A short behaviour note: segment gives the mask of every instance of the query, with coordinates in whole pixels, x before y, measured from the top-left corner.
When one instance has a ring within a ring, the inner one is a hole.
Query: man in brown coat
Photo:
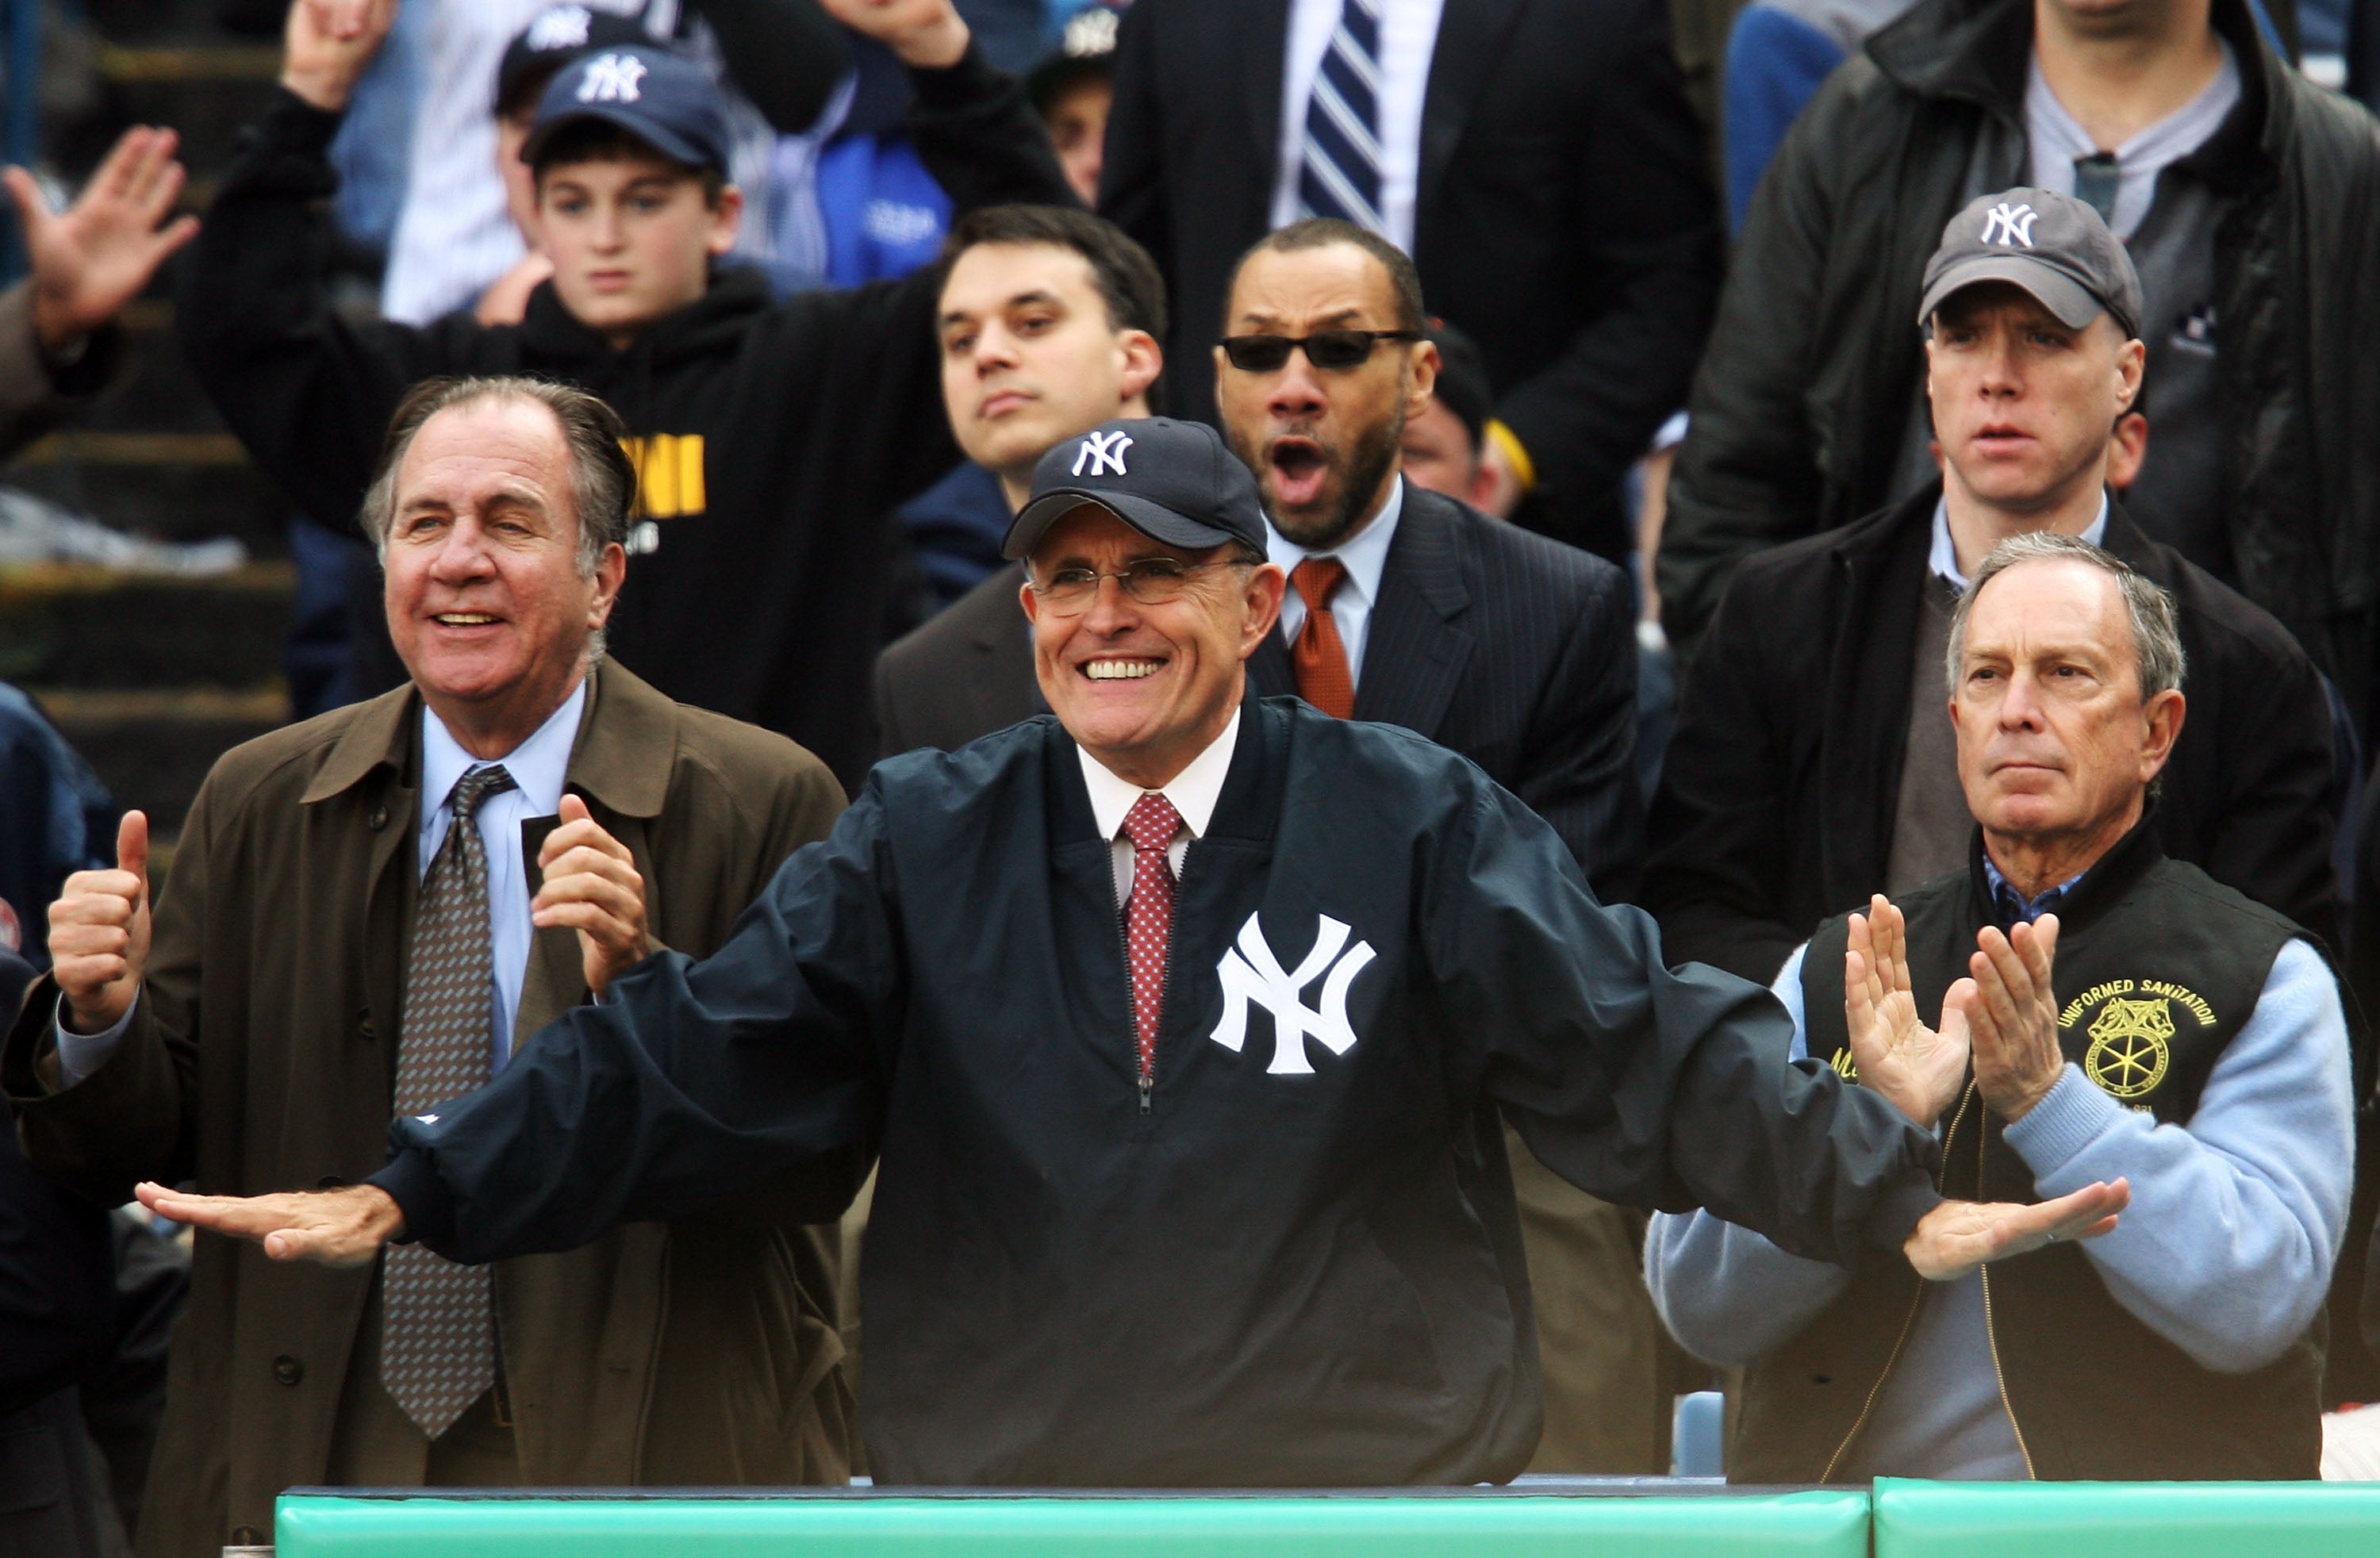
[[[632,476],[609,409],[579,392],[518,379],[424,384],[399,411],[365,518],[383,549],[391,633],[413,676],[406,688],[262,737],[225,756],[191,809],[151,932],[144,818],[127,816],[116,870],[78,873],[52,912],[55,974],[31,995],[0,1061],[27,1150],[38,1167],[89,1195],[115,1202],[144,1176],[235,1191],[358,1179],[382,1164],[390,1118],[505,1064],[511,1047],[660,944],[707,954],[790,852],[826,833],[843,801],[823,765],[783,737],[669,701],[601,653],[601,630],[621,579]],[[626,1225],[589,1248],[471,1269],[407,1257],[337,1273],[275,1263],[227,1240],[201,1239],[139,1544],[146,1556],[185,1558],[269,1537],[274,1494],[293,1484],[457,1485],[790,1482],[844,1478],[848,1433],[825,1249],[802,1224],[834,1218],[865,1164],[808,1199],[762,1194],[690,1222]]]

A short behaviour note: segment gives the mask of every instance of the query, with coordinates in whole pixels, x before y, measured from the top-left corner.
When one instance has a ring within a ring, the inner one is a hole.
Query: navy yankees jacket
[[[1365,1484],[1504,1479],[1523,1469],[1539,1436],[1540,1394],[1526,1272],[1496,1108],[1548,1166],[1603,1199],[1674,1209],[1704,1204],[1800,1253],[1850,1264],[1898,1246],[1936,1197],[1933,1138],[1819,1063],[1789,1064],[1790,1021],[1765,990],[1699,965],[1666,970],[1648,916],[1598,904],[1553,831],[1466,760],[1398,728],[1331,719],[1283,698],[1249,703],[1217,810],[1181,870],[1152,1089],[1141,1090],[1120,906],[1072,740],[1047,716],[949,752],[917,751],[880,764],[830,837],[794,855],[712,958],[660,954],[528,1041],[491,1088],[393,1131],[399,1154],[380,1175],[419,1239],[464,1261],[571,1247],[622,1221],[662,1220],[794,1186],[831,1217],[881,1149],[861,1282],[869,1335],[861,1420],[880,1483],[1135,1485]]]

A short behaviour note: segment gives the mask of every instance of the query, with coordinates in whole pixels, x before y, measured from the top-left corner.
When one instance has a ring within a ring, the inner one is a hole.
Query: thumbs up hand
[[[71,1027],[84,1032],[101,1032],[120,1020],[131,1006],[140,982],[150,947],[152,925],[148,890],[149,822],[142,811],[133,810],[124,815],[119,829],[116,869],[73,872],[49,912],[49,943],[54,974],[66,1000]]]
[[[600,997],[613,979],[660,947],[647,931],[644,883],[628,849],[593,821],[583,797],[566,793],[560,801],[560,824],[546,840],[539,855],[544,882],[531,904],[531,922],[540,928],[567,926],[577,931],[588,988]]]

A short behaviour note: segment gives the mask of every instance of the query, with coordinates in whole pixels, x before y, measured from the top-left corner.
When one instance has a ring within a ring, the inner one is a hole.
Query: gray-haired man
[[[1827,1062],[1945,1133],[1944,1193],[2024,1200],[2090,1180],[2130,1180],[2132,1210],[2108,1236],[1931,1289],[1876,1265],[1856,1274],[1803,1260],[1706,1213],[1656,1217],[1647,1241],[1647,1280],[1668,1324],[1699,1357],[1749,1366],[1730,1475],[1760,1483],[1856,1480],[1884,1474],[1953,1479],[2312,1479],[2318,1474],[2322,1336],[2314,1327],[2345,1226],[2353,1149],[2347,1030],[2332,970],[2293,923],[2159,851],[2151,817],[2155,784],[2183,723],[2183,650],[2165,592],[2089,542],[2044,530],[2004,541],[1986,555],[1951,620],[1946,669],[1960,780],[1977,827],[1968,868],[1826,924],[1787,963],[1773,987],[1795,1017],[1797,1053]]]

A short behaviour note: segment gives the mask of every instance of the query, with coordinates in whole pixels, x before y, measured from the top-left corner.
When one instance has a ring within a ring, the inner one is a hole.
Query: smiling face
[[[1270,373],[1232,369],[1220,347],[1215,349],[1218,402],[1224,429],[1236,455],[1256,474],[1268,516],[1281,533],[1309,550],[1328,551],[1354,533],[1384,503],[1407,420],[1428,407],[1439,362],[1434,344],[1383,341],[1354,370],[1318,371],[1300,349]],[[1400,330],[1394,286],[1380,262],[1354,244],[1339,242],[1290,250],[1259,250],[1245,262],[1233,285],[1226,318],[1228,335],[1265,334],[1298,338],[1329,329]]]
[[[1160,369],[1159,346],[1146,331],[1118,328],[1111,321],[1088,257],[1059,243],[978,243],[956,257],[942,288],[938,314],[945,404],[955,438],[966,456],[1002,477],[1016,499],[1029,489],[1035,462],[1051,446],[1118,416],[1147,416],[1146,393]]]
[[[1986,283],[1956,291],[1937,312],[1927,347],[1927,390],[1946,481],[1983,505],[2015,515],[2055,509],[2083,488],[2096,489],[2105,478],[2112,429],[2138,395],[2145,349],[2104,313],[2079,330],[2065,324],[2031,295],[2007,283]]]
[[[2130,619],[2119,586],[2107,571],[2081,560],[2046,559],[2017,563],[1985,581],[1969,609],[1957,688],[1950,701],[1961,785],[1973,814],[1987,834],[2025,840],[2119,838],[2141,814],[2146,787],[2161,770],[2182,723],[2182,694],[2169,689],[2143,700]]]
[[[655,155],[549,164],[537,174],[539,238],[555,268],[552,285],[573,316],[623,349],[645,326],[701,298],[708,286],[710,261],[732,250],[740,218],[741,196],[732,186],[722,189],[712,204],[699,176]]]
[[[468,747],[473,731],[514,738],[489,756],[508,750],[562,704],[585,672],[590,636],[605,623],[625,572],[625,555],[617,545],[607,548],[591,578],[579,572],[577,525],[566,443],[553,412],[536,403],[507,399],[468,402],[438,412],[420,427],[397,470],[393,517],[383,554],[386,615],[394,646],[429,704]]]
[[[1273,627],[1285,584],[1281,569],[1269,565],[1207,567],[1189,575],[1179,599],[1152,606],[1135,602],[1115,578],[1102,578],[1088,609],[1070,616],[1050,609],[1028,582],[1021,596],[1032,626],[1037,676],[1041,691],[1068,734],[1113,773],[1150,789],[1166,784],[1220,736],[1242,699],[1245,661]],[[1099,507],[1085,504],[1052,524],[1030,555],[1029,578],[1047,579],[1062,569],[1085,568],[1113,575],[1138,559],[1162,556],[1194,564],[1223,560],[1230,548],[1191,554],[1157,543]]]

